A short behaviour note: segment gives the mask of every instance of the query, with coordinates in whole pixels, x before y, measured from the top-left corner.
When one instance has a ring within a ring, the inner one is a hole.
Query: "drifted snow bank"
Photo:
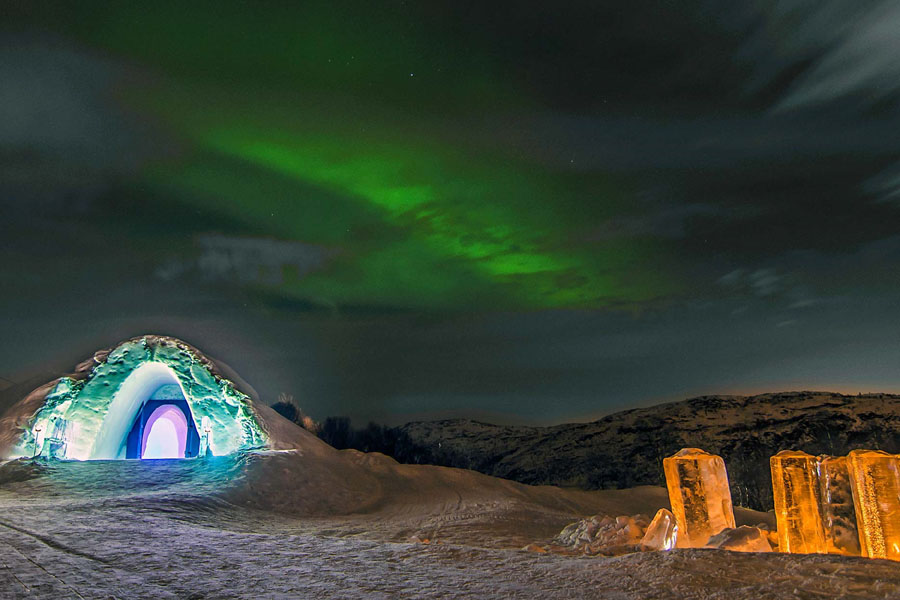
[[[355,525],[365,534],[396,541],[418,539],[433,542],[460,543],[503,548],[520,548],[531,540],[550,537],[579,514],[599,512],[617,514],[629,506],[652,513],[668,500],[664,489],[650,486],[629,490],[582,491],[543,486],[530,486],[461,469],[422,465],[403,465],[384,455],[350,450],[337,451],[306,432],[297,428],[304,438],[298,441],[299,448],[285,452],[255,453],[248,455],[246,468],[224,494],[232,504],[308,518],[334,517]]]
[[[258,513],[275,513],[312,522],[339,521],[362,536],[403,542],[415,538],[440,543],[461,543],[488,547],[518,549],[531,540],[548,538],[581,513],[618,513],[631,506],[650,513],[666,502],[666,490],[654,487],[589,492],[521,484],[459,469],[419,465],[403,465],[384,455],[336,450],[304,430],[261,409],[273,438],[290,447],[277,450],[247,452],[212,458],[153,461],[65,461],[23,458],[0,465],[0,488],[29,498],[127,498],[134,503],[146,498],[189,506],[228,505]]]

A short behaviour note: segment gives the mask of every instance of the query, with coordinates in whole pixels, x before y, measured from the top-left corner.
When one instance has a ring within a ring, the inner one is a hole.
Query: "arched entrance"
[[[154,458],[184,458],[187,447],[188,427],[186,418],[181,409],[172,404],[165,404],[158,407],[152,412],[145,425],[142,437],[141,450],[141,458],[147,459]]]
[[[163,385],[144,402],[136,417],[126,441],[126,458],[137,459],[189,458],[199,455],[200,437],[192,419],[190,408],[177,385]]]

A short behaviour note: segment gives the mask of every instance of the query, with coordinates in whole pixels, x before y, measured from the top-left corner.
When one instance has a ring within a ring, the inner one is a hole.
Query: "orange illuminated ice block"
[[[880,451],[862,450],[853,450],[848,456],[853,499],[856,513],[862,555],[872,558],[884,558],[900,561],[900,461],[897,456]]]
[[[819,494],[819,487],[816,457],[800,451],[783,450],[770,458],[770,462],[779,548],[780,552],[797,553],[826,553],[826,545]]]
[[[730,491],[724,461],[720,457],[695,448],[685,448],[671,457],[663,459],[663,463],[671,506],[676,519],[678,531],[677,547],[704,547],[710,537],[727,528],[734,528],[735,524]]]
[[[860,550],[856,516],[853,501],[847,457],[819,456],[817,463],[823,526],[827,552],[831,554],[839,554],[856,556],[860,555]]]
[[[641,541],[641,545],[644,549],[655,550],[670,550],[675,549],[678,532],[676,520],[673,514],[665,508],[660,508],[646,530],[645,534]]]

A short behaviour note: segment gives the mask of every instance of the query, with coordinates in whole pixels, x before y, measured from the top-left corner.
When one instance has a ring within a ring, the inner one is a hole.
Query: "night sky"
[[[229,364],[269,402],[288,392],[315,418],[340,415],[391,423],[448,415],[538,425],[591,418],[617,410],[702,394],[818,389],[836,391],[900,391],[900,5],[890,0],[543,2],[520,1],[192,2],[1,2],[0,20],[0,384],[22,381],[49,368],[67,368],[94,350],[145,332],[177,336]]]

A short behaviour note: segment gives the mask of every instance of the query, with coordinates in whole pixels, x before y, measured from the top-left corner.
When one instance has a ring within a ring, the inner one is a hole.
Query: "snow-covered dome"
[[[151,334],[124,341],[110,350],[103,350],[77,366],[74,372],[40,387],[9,409],[0,421],[0,458],[43,456],[69,459],[174,458],[225,454],[271,446],[265,420],[251,388],[242,382],[239,390],[234,380],[241,381],[226,366],[205,356],[197,349],[177,339]],[[271,411],[262,406],[262,412],[271,417]]]

